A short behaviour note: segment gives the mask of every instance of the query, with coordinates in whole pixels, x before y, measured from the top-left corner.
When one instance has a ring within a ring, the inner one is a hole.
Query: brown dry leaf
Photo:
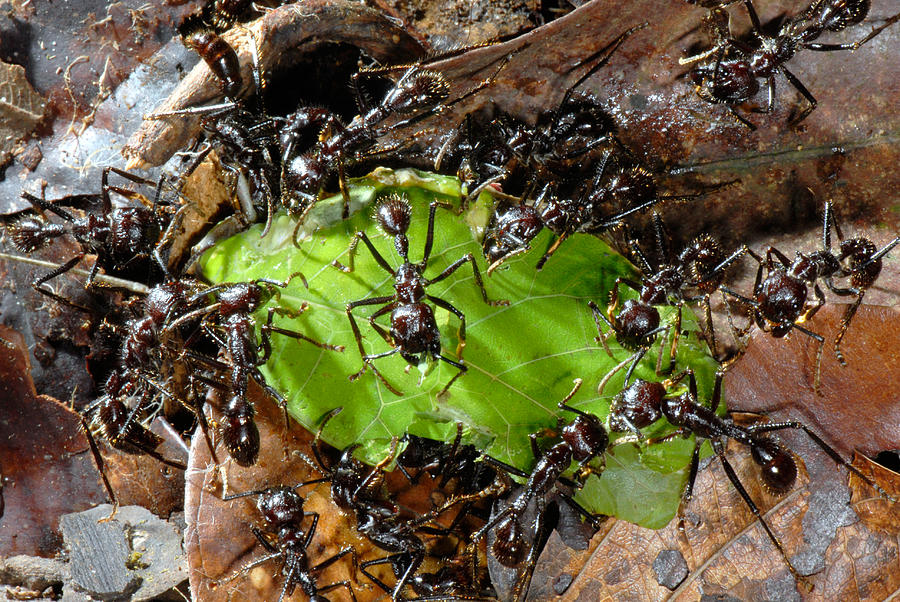
[[[36,394],[22,336],[15,331],[0,325],[0,470],[2,481],[3,514],[0,520],[0,549],[5,557],[20,554],[50,557],[59,552],[62,542],[58,530],[58,517],[63,514],[82,511],[107,500],[77,414],[54,399]]]
[[[798,485],[780,500],[763,491],[747,448],[731,442],[727,452],[747,490],[784,546],[793,563],[814,585],[810,593],[798,588],[782,559],[714,459],[699,473],[694,498],[687,507],[685,539],[678,532],[676,521],[656,532],[618,521],[593,539],[591,550],[560,567],[561,546],[545,549],[535,577],[536,584],[573,580],[563,599],[693,600],[705,595],[727,595],[739,599],[882,600],[900,590],[900,578],[895,569],[898,556],[897,505],[884,500],[857,478],[852,481],[854,500],[851,504],[847,470],[837,467],[804,433],[783,430],[778,435],[804,463]],[[894,308],[862,306],[842,346],[851,366],[839,367],[828,345],[822,367],[823,397],[811,391],[815,350],[806,337],[795,334],[782,341],[757,332],[748,348],[725,379],[728,404],[733,411],[765,412],[773,421],[792,419],[803,421],[849,459],[853,448],[872,455],[882,450],[900,448],[896,402],[900,313]],[[832,341],[844,307],[826,306],[808,326]],[[861,458],[856,465],[896,496],[898,476]],[[674,587],[683,575],[686,579],[673,591],[659,584],[670,579]]]
[[[871,488],[858,476],[851,474],[850,485],[852,496],[851,500],[854,510],[860,518],[869,528],[895,537],[900,534],[900,505],[893,503],[878,496],[873,496]],[[869,478],[874,480],[878,483],[893,497],[900,499],[900,474],[894,472],[861,454],[855,452],[853,465]]]
[[[251,526],[264,527],[256,507],[257,495],[225,502],[220,473],[216,471],[205,440],[199,431],[193,438],[187,477],[185,548],[190,569],[191,592],[195,599],[211,602],[242,599],[277,600],[283,584],[280,560],[269,561],[245,574],[240,574],[242,567],[266,554],[250,531]],[[253,385],[249,396],[257,411],[255,419],[260,432],[261,448],[257,464],[245,469],[229,460],[226,449],[219,443],[216,450],[223,474],[227,475],[227,495],[283,485],[290,486],[321,477],[303,457],[302,453],[313,462],[310,444],[313,436],[295,424],[285,437],[283,416],[279,407]],[[319,523],[308,552],[311,567],[348,546],[354,546],[361,560],[384,554],[370,554],[371,545],[357,534],[353,517],[346,516],[332,503],[329,483],[298,489],[306,499],[304,511],[319,513]],[[349,555],[315,576],[317,583],[322,585],[355,578]],[[369,600],[382,596],[382,591],[369,585],[358,586],[353,582],[358,600]],[[345,599],[345,590],[335,590],[327,595],[331,599]],[[302,599],[301,593],[291,599]]]
[[[0,164],[4,163],[14,148],[17,142],[32,132],[43,117],[46,106],[43,97],[33,89],[25,76],[25,70],[22,66],[0,62]]]

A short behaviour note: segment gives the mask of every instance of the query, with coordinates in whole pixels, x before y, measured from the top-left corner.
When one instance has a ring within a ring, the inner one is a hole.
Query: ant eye
[[[797,468],[796,463],[789,451],[771,438],[761,438],[751,448],[751,452],[754,462],[761,467],[761,474],[764,485],[769,492],[776,495],[783,495],[793,486],[797,476]]]

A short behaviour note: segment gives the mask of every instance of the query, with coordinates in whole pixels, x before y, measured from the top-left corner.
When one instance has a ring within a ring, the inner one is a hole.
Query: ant
[[[406,143],[383,146],[377,145],[377,138],[390,131],[410,126],[467,98],[489,85],[511,57],[505,57],[493,74],[456,98],[450,101],[450,84],[441,73],[426,68],[420,63],[409,65],[364,69],[353,75],[353,84],[361,112],[348,124],[343,124],[337,116],[326,109],[315,107],[301,107],[288,117],[281,133],[282,149],[282,203],[292,212],[300,214],[301,221],[319,198],[328,177],[337,171],[339,187],[344,201],[342,218],[346,219],[350,212],[350,200],[345,173],[346,163],[395,151]],[[378,105],[366,110],[364,96],[359,87],[359,78],[380,75],[406,68]],[[312,149],[305,152],[296,151],[301,136],[312,127],[318,130],[318,140]],[[400,119],[386,125],[388,118],[396,114]]]
[[[419,365],[424,359],[444,361],[458,370],[439,393],[444,393],[467,369],[462,360],[462,350],[465,345],[466,314],[445,300],[427,293],[427,287],[450,276],[466,263],[471,264],[475,281],[486,304],[493,306],[504,306],[510,303],[505,300],[490,300],[487,295],[479,269],[473,255],[469,253],[455,261],[434,278],[429,279],[422,276],[429,262],[433,244],[435,215],[438,207],[449,208],[438,201],[431,202],[423,258],[419,263],[410,263],[408,256],[408,239],[406,234],[410,225],[412,209],[405,196],[393,194],[377,205],[374,218],[385,233],[394,237],[394,245],[403,262],[396,270],[392,269],[363,231],[357,231],[350,244],[350,266],[334,265],[345,272],[352,272],[355,249],[360,240],[364,243],[377,263],[394,278],[394,295],[373,297],[351,302],[346,305],[346,311],[363,363],[362,370],[350,376],[351,380],[358,379],[369,366],[390,391],[399,396],[401,392],[392,386],[373,364],[373,360],[398,353],[411,365]],[[460,318],[458,356],[460,361],[454,361],[442,354],[440,332],[432,309],[424,298]],[[365,353],[360,332],[352,312],[354,308],[369,305],[383,305],[368,318],[372,328],[392,347],[389,351],[372,355]],[[391,327],[389,333],[375,323],[375,319],[391,311]]]
[[[382,558],[381,562],[403,562],[403,569],[392,592],[393,601],[400,600],[402,591],[424,560],[426,552],[424,542],[414,532],[417,525],[430,519],[433,513],[429,517],[416,522],[400,519],[400,508],[391,500],[384,484],[384,468],[395,458],[397,439],[393,439],[391,451],[386,458],[370,469],[352,455],[360,444],[352,445],[344,450],[336,463],[329,464],[325,462],[321,445],[321,435],[328,422],[343,409],[339,407],[326,414],[319,427],[312,448],[319,469],[331,482],[331,491],[334,502],[342,511],[354,514],[357,524],[357,530],[377,547],[390,553],[389,561]],[[364,569],[372,563],[361,566],[363,572],[368,575]]]
[[[264,530],[251,526],[251,531],[268,554],[246,565],[226,581],[231,581],[255,567],[277,558],[282,559],[284,580],[278,602],[291,595],[298,585],[311,602],[327,602],[327,598],[321,593],[341,587],[345,588],[354,602],[356,598],[348,579],[323,586],[317,584],[314,575],[350,553],[355,568],[357,564],[356,551],[351,547],[345,548],[310,568],[309,563],[308,549],[316,530],[319,517],[318,513],[303,511],[304,500],[294,488],[323,481],[319,479],[291,487],[275,487],[226,496],[221,499],[226,501],[249,496],[259,496],[256,505],[265,525]],[[311,525],[304,531],[302,524],[307,517],[311,517]]]
[[[537,463],[530,474],[485,455],[485,460],[514,475],[528,478],[524,488],[506,508],[496,514],[472,536],[473,545],[492,529],[496,535],[491,550],[499,563],[508,568],[518,567],[524,563],[525,571],[524,578],[517,582],[515,600],[526,591],[537,558],[538,550],[535,543],[528,547],[528,538],[523,518],[530,504],[537,503],[537,516],[533,524],[527,527],[532,530],[531,542],[535,542],[538,534],[542,532],[547,495],[575,460],[578,464],[575,486],[579,486],[593,469],[587,465],[594,459],[603,456],[609,445],[608,433],[597,417],[566,404],[580,389],[583,380],[575,379],[573,388],[563,400],[558,403],[558,408],[577,414],[574,419],[560,428],[560,441],[541,453],[537,443],[537,433],[529,436]],[[561,494],[563,499],[590,522],[596,525],[596,518],[589,513],[566,494]]]
[[[43,284],[71,270],[90,252],[98,255],[89,273],[85,286],[90,289],[95,286],[95,280],[101,267],[106,271],[121,272],[148,258],[148,250],[157,246],[162,229],[162,221],[153,202],[153,209],[145,207],[113,207],[109,192],[114,192],[127,198],[145,200],[141,195],[130,190],[109,184],[109,173],[113,172],[135,183],[155,186],[157,202],[162,181],[156,183],[114,167],[104,167],[101,179],[101,212],[99,216],[90,214],[82,218],[76,217],[56,204],[26,192],[22,195],[39,212],[48,211],[62,218],[66,223],[58,224],[34,217],[24,217],[6,226],[12,241],[19,251],[30,253],[49,244],[51,240],[67,234],[73,237],[82,248],[82,252],[55,269],[31,282],[35,290],[60,302],[82,309],[67,299],[44,287]]]
[[[669,245],[669,238],[659,214],[653,213],[653,226],[657,261],[652,263],[633,237],[629,237],[628,244],[642,274],[640,284],[628,278],[618,278],[614,286],[613,299],[618,299],[618,284],[623,284],[639,293],[639,298],[634,303],[643,307],[645,315],[649,306],[673,305],[677,308],[670,354],[670,363],[667,374],[673,370],[678,339],[680,335],[683,303],[700,299],[705,310],[706,336],[713,357],[718,357],[718,348],[712,322],[710,296],[723,285],[727,268],[749,251],[745,244],[726,256],[718,241],[708,235],[700,235],[693,240],[673,259]],[[623,308],[619,318],[629,319]],[[610,314],[607,324],[615,323]],[[696,296],[689,295],[689,290],[700,294]],[[620,329],[628,330],[628,326],[620,325]]]
[[[768,91],[767,106],[762,112],[771,113],[775,102],[775,76],[779,71],[809,104],[791,123],[795,125],[803,121],[817,106],[817,100],[794,74],[785,65],[801,50],[825,51],[856,50],[900,19],[900,13],[888,18],[884,23],[856,42],[840,44],[826,44],[815,42],[824,31],[839,32],[849,26],[861,23],[869,12],[870,0],[815,0],[801,13],[784,24],[776,36],[768,36],[762,32],[760,21],[751,0],[743,0],[759,44],[753,45],[732,39],[728,25],[728,17],[723,8],[711,8],[707,23],[716,41],[713,47],[697,55],[679,60],[682,65],[703,62],[691,69],[690,76],[697,86],[697,93],[704,100],[711,103],[724,103],[732,114],[743,124],[752,130],[756,128],[749,120],[737,113],[733,106],[752,99],[760,89],[759,79],[765,79]],[[715,61],[707,60],[715,54]]]
[[[750,448],[752,459],[760,468],[762,481],[768,492],[782,496],[794,485],[798,471],[793,455],[785,446],[766,434],[779,430],[794,429],[803,431],[831,458],[878,491],[881,496],[891,501],[896,501],[888,493],[845,460],[817,434],[801,422],[789,421],[742,426],[734,423],[732,418],[718,416],[716,412],[720,404],[724,371],[720,369],[716,375],[709,408],[699,404],[696,380],[692,369],[662,384],[642,383],[639,387],[643,394],[633,398],[636,402],[634,408],[647,417],[662,415],[674,426],[678,428],[678,432],[645,442],[649,445],[673,439],[679,436],[688,437],[694,434],[695,440],[687,487],[683,493],[679,514],[691,498],[698,468],[700,447],[704,440],[709,440],[729,479],[782,556],[795,579],[802,584],[807,582],[789,561],[782,545],[770,528],[738,478],[733,468],[725,456],[724,440],[731,439]],[[670,395],[669,391],[673,385],[683,379],[686,373],[688,380],[688,391],[679,395]],[[650,423],[636,418],[637,413],[629,412],[635,421],[632,426],[639,427]],[[618,417],[624,413],[620,406]],[[638,387],[637,381],[632,387]]]
[[[227,354],[229,364],[222,364],[211,359],[189,354],[193,358],[230,371],[229,398],[222,410],[223,418],[220,430],[229,455],[240,465],[249,466],[255,463],[259,450],[259,433],[253,419],[255,411],[246,397],[248,384],[251,378],[276,399],[284,412],[285,428],[289,428],[287,403],[283,396],[266,383],[259,369],[271,356],[270,333],[276,333],[307,342],[326,350],[343,351],[343,346],[322,343],[298,332],[273,326],[275,314],[296,318],[307,308],[305,303],[297,312],[281,307],[269,307],[266,323],[261,328],[261,336],[257,339],[254,318],[250,315],[279,293],[277,289],[285,289],[294,277],[299,276],[306,287],[305,278],[299,272],[293,274],[285,281],[259,279],[244,283],[225,283],[207,288],[187,300],[190,307],[212,295],[216,295],[214,303],[183,314],[165,326],[170,329],[200,315],[218,314],[218,325],[224,333],[224,339],[207,327],[206,332]],[[200,377],[202,381],[216,387],[213,381]]]
[[[195,51],[207,65],[210,70],[219,81],[224,95],[230,98],[236,98],[243,87],[243,81],[240,62],[236,52],[232,46],[217,34],[217,27],[210,27],[202,17],[195,15],[184,20],[178,29],[184,44],[188,48]]]
[[[489,576],[484,569],[473,565],[475,558],[470,554],[463,554],[441,562],[440,568],[434,572],[417,572],[407,583],[418,596],[407,600],[413,601],[462,600],[485,601],[497,600],[497,596],[490,584]],[[410,559],[403,557],[390,557],[360,564],[360,570],[385,592],[392,593],[392,588],[366,570],[370,565],[389,563],[396,577],[400,579]]]
[[[473,445],[461,445],[463,430],[463,424],[458,421],[456,436],[451,444],[405,433],[401,441],[407,444],[405,448],[397,457],[397,469],[413,484],[417,483],[422,473],[427,472],[437,481],[437,488],[444,488],[452,483],[454,492],[470,494],[483,490],[496,478],[496,471],[480,459],[480,454]],[[409,468],[417,471],[415,475],[409,474]]]

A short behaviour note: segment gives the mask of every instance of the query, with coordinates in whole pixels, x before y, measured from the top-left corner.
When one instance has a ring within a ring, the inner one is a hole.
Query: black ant
[[[490,584],[489,576],[483,567],[474,566],[475,559],[471,554],[465,553],[441,562],[440,568],[434,572],[419,571],[408,580],[408,584],[418,597],[405,599],[411,602],[416,601],[460,600],[481,601],[489,602],[498,598]],[[377,577],[369,573],[366,569],[374,564],[389,562],[396,578],[400,578],[408,565],[409,559],[403,556],[361,563],[361,571],[385,592],[392,593],[392,589]]]
[[[222,90],[226,97],[236,98],[243,87],[243,80],[239,58],[231,45],[219,36],[216,30],[205,23],[202,18],[195,16],[186,18],[179,28],[184,45],[198,54],[221,84]]]
[[[377,547],[390,553],[389,560],[379,558],[379,562],[395,562],[404,561],[404,567],[392,592],[393,601],[400,600],[403,589],[424,561],[426,549],[423,541],[415,533],[416,523],[401,518],[399,508],[390,498],[384,483],[384,468],[395,458],[397,439],[393,439],[391,452],[386,458],[370,469],[352,455],[360,444],[350,446],[342,452],[338,461],[330,465],[325,462],[321,448],[321,435],[327,423],[343,409],[338,407],[327,414],[320,424],[312,449],[319,468],[331,483],[331,491],[334,502],[342,511],[353,514],[356,518],[357,530]],[[360,566],[367,575],[364,569],[373,563],[365,564]],[[427,518],[419,522],[427,522]]]
[[[405,143],[383,146],[377,145],[377,139],[388,131],[410,126],[467,98],[489,85],[508,61],[506,56],[492,76],[450,101],[450,83],[438,72],[428,69],[421,64],[364,69],[354,75],[353,80],[361,113],[345,126],[330,110],[314,107],[301,107],[287,118],[281,134],[282,146],[282,203],[291,211],[304,217],[319,198],[329,176],[337,171],[339,187],[344,201],[342,217],[347,218],[350,212],[350,199],[346,184],[345,168],[348,162],[373,157],[395,151]],[[358,85],[360,77],[371,77],[406,68],[378,105],[368,109]],[[313,126],[319,131],[318,140],[311,150],[299,153],[296,148],[300,139]],[[395,115],[400,117],[388,125],[388,118]]]
[[[528,477],[523,489],[506,508],[496,514],[471,537],[474,544],[493,528],[495,536],[491,551],[501,565],[512,568],[524,565],[525,571],[524,576],[516,585],[515,600],[526,592],[538,553],[536,542],[538,534],[542,532],[547,496],[575,460],[578,464],[576,487],[594,470],[588,464],[605,453],[609,445],[608,433],[597,417],[568,405],[568,401],[576,394],[582,383],[581,379],[575,379],[573,390],[557,405],[561,409],[575,413],[576,417],[560,429],[561,440],[542,453],[538,447],[536,434],[530,434],[531,443],[537,462],[530,475],[490,457],[484,457],[487,461],[517,476]],[[593,523],[597,520],[565,493],[561,497],[583,516]],[[531,504],[537,504],[537,515],[534,523],[526,526],[523,517]],[[530,538],[526,528],[532,531]]]
[[[760,89],[759,80],[765,78],[768,90],[768,99],[764,113],[772,112],[775,101],[775,74],[781,72],[791,85],[807,100],[808,105],[793,121],[794,125],[805,119],[817,106],[816,99],[794,74],[784,66],[802,49],[818,51],[855,50],[900,19],[900,13],[889,18],[881,25],[856,42],[840,44],[824,44],[813,41],[826,31],[839,32],[849,26],[861,23],[869,12],[870,0],[814,0],[802,13],[783,24],[777,36],[768,36],[762,32],[760,20],[750,0],[743,0],[751,21],[754,33],[759,41],[757,45],[746,44],[731,37],[728,25],[728,17],[722,8],[711,8],[708,23],[716,40],[713,48],[692,57],[679,59],[680,65],[702,62],[689,72],[701,98],[712,103],[725,103],[736,118],[750,129],[756,129],[751,122],[737,113],[733,106],[752,99]]]
[[[655,306],[671,305],[677,308],[674,324],[668,372],[674,369],[675,353],[681,329],[682,307],[684,303],[699,299],[703,304],[706,326],[706,338],[713,356],[718,358],[718,347],[712,322],[710,296],[723,285],[726,269],[750,250],[744,244],[727,257],[718,241],[708,235],[701,235],[692,240],[676,257],[672,257],[668,235],[658,213],[653,214],[653,226],[656,249],[656,261],[652,263],[633,237],[628,240],[632,256],[636,259],[642,274],[640,284],[630,279],[618,278],[614,286],[613,299],[618,299],[618,284],[624,284],[639,293],[639,299],[633,302],[644,307]],[[610,325],[615,322],[610,314],[608,321]],[[619,324],[627,332],[628,326]],[[628,319],[627,314],[619,317]]]
[[[127,198],[145,200],[138,193],[109,184],[109,173],[113,172],[133,182],[156,187],[158,200],[161,183],[155,183],[115,167],[107,167],[102,170],[101,201],[101,212],[99,216],[90,214],[82,218],[76,217],[58,205],[24,192],[23,196],[39,212],[48,211],[62,218],[66,223],[59,224],[32,217],[24,217],[8,225],[7,229],[16,248],[23,252],[30,253],[48,244],[51,240],[67,234],[73,237],[82,247],[82,252],[52,271],[36,279],[32,284],[35,290],[56,300],[83,309],[41,285],[69,271],[77,265],[88,252],[98,255],[86,280],[86,288],[95,287],[95,280],[101,267],[107,272],[119,272],[134,267],[150,257],[150,249],[155,249],[160,237],[163,222],[153,202],[153,209],[143,206],[114,208],[109,193],[114,192]]]
[[[466,315],[448,302],[426,292],[427,287],[450,276],[466,263],[471,264],[475,281],[480,290],[485,303],[492,306],[509,305],[507,300],[492,301],[488,298],[479,269],[473,255],[469,253],[455,261],[434,278],[429,279],[422,276],[429,262],[433,244],[435,215],[438,207],[448,207],[436,201],[431,202],[423,258],[419,263],[410,263],[408,256],[408,240],[406,233],[410,225],[412,209],[407,199],[399,195],[391,195],[379,204],[375,211],[375,219],[385,233],[394,237],[394,247],[404,261],[396,270],[392,269],[363,231],[357,231],[350,245],[350,268],[336,263],[336,267],[346,272],[352,271],[355,248],[360,240],[364,243],[377,263],[394,278],[395,294],[387,296],[373,297],[348,303],[346,311],[363,363],[362,370],[350,376],[351,381],[359,378],[369,366],[390,391],[398,395],[402,394],[386,380],[372,363],[375,359],[399,353],[410,365],[419,365],[424,359],[444,361],[458,370],[440,392],[445,393],[456,379],[468,370],[462,361],[462,350],[465,345]],[[460,318],[458,356],[460,361],[454,361],[442,354],[440,332],[432,309],[424,298]],[[352,312],[354,308],[369,305],[384,305],[369,317],[370,326],[393,348],[387,352],[371,355],[365,353],[360,332]],[[391,311],[391,328],[389,333],[375,323],[375,319]]]
[[[251,531],[268,554],[248,564],[226,581],[231,581],[253,568],[276,558],[281,558],[284,581],[278,602],[291,595],[297,585],[312,602],[328,602],[323,593],[341,587],[345,588],[355,602],[355,595],[349,581],[345,580],[322,586],[317,585],[314,575],[350,553],[355,568],[357,563],[355,550],[350,546],[313,566],[309,566],[308,548],[316,531],[319,515],[314,512],[304,512],[304,500],[293,488],[281,486],[222,497],[226,501],[249,496],[259,496],[256,505],[265,525],[263,530],[251,526]],[[304,519],[311,517],[311,523],[305,531],[302,526]],[[304,483],[296,487],[309,484]]]
[[[682,507],[690,501],[698,468],[700,447],[704,440],[709,440],[728,477],[781,555],[795,579],[802,584],[806,582],[789,560],[781,544],[740,482],[733,468],[725,456],[724,440],[731,439],[750,448],[753,461],[760,467],[763,484],[768,491],[777,495],[783,495],[794,485],[798,471],[792,453],[780,443],[766,434],[775,431],[790,429],[802,430],[831,458],[878,491],[881,496],[892,501],[896,501],[879,486],[846,461],[816,433],[800,422],[790,421],[743,426],[735,424],[730,417],[719,417],[716,412],[721,401],[723,371],[719,370],[716,375],[709,407],[700,406],[696,381],[693,371],[687,369],[688,391],[679,395],[668,395],[668,389],[684,378],[683,374],[658,386],[642,383],[640,387],[642,394],[633,398],[636,403],[634,408],[649,419],[660,414],[680,430],[667,436],[647,441],[647,445],[669,440],[679,436],[688,437],[693,434],[696,438],[689,473],[688,485],[682,496]],[[648,422],[638,419],[635,411],[629,411],[633,426],[639,428]],[[625,414],[620,408],[618,415]],[[636,382],[632,387],[640,386]]]
[[[218,314],[218,325],[224,333],[224,339],[207,327],[207,332],[227,354],[228,364],[224,365],[213,360],[189,354],[189,356],[220,368],[227,368],[231,374],[228,388],[230,395],[222,411],[223,417],[220,429],[224,443],[231,457],[240,465],[247,466],[254,464],[259,451],[259,433],[253,418],[255,411],[246,397],[248,383],[251,378],[276,399],[283,410],[286,429],[289,424],[286,401],[281,394],[267,384],[258,367],[265,364],[271,354],[270,336],[272,332],[304,341],[326,350],[343,351],[343,346],[322,343],[298,332],[274,326],[273,319],[276,314],[295,318],[307,308],[305,304],[296,312],[280,307],[269,307],[266,323],[261,328],[261,336],[257,338],[252,313],[278,294],[277,289],[286,288],[292,279],[297,276],[306,283],[301,273],[295,273],[285,281],[261,279],[245,283],[227,283],[209,287],[188,299],[188,304],[192,306],[211,295],[216,295],[214,303],[183,314],[168,324],[166,328],[170,329],[200,315],[208,316],[213,313]],[[201,379],[214,387],[214,381]]]
[[[401,443],[406,443],[406,447],[397,457],[397,467],[412,484],[417,483],[422,473],[427,472],[436,482],[437,487],[444,488],[451,484],[454,492],[469,494],[484,490],[496,477],[496,472],[491,466],[480,459],[480,454],[474,446],[461,444],[463,429],[462,423],[457,423],[457,432],[452,444],[409,434],[403,436]],[[416,471],[415,475],[409,474],[411,469]]]

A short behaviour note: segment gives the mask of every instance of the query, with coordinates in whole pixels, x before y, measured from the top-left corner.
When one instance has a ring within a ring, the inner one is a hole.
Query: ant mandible
[[[640,413],[651,418],[660,414],[679,430],[667,436],[645,441],[648,446],[681,436],[688,437],[692,435],[696,437],[689,472],[689,478],[679,509],[679,515],[692,496],[699,463],[700,447],[704,440],[709,440],[729,479],[782,556],[795,579],[801,583],[807,583],[789,560],[782,545],[739,480],[735,471],[725,456],[724,440],[731,439],[750,448],[753,461],[760,467],[763,484],[768,491],[777,495],[783,495],[795,484],[798,469],[791,451],[766,433],[789,429],[802,430],[833,460],[860,478],[887,500],[897,501],[870,479],[845,460],[817,434],[801,422],[789,421],[740,426],[729,417],[721,417],[716,413],[721,401],[724,370],[717,371],[709,407],[700,405],[696,380],[692,369],[684,373],[658,386],[641,384],[641,395],[632,397],[634,410],[640,406]],[[668,395],[669,389],[687,374],[689,391],[678,395]],[[650,424],[638,419],[633,426]],[[636,412],[630,411],[631,419],[635,420]]]
[[[486,304],[493,306],[504,306],[510,303],[506,300],[489,300],[477,264],[471,252],[458,259],[433,278],[425,278],[423,274],[427,267],[433,245],[435,215],[438,207],[450,208],[437,201],[430,203],[426,238],[422,261],[412,264],[408,257],[408,240],[406,233],[410,225],[412,209],[405,196],[394,194],[379,203],[375,211],[375,219],[385,233],[394,237],[394,247],[404,261],[397,269],[393,269],[373,245],[364,231],[358,231],[351,242],[349,268],[338,263],[333,264],[344,272],[352,272],[355,249],[360,240],[364,243],[377,263],[394,278],[395,294],[353,301],[347,304],[346,312],[363,361],[362,370],[350,376],[351,380],[358,379],[369,366],[390,391],[397,395],[403,394],[389,383],[373,364],[373,360],[398,353],[411,365],[418,365],[425,359],[445,362],[459,370],[443,388],[439,394],[446,392],[456,379],[468,370],[462,360],[462,350],[465,345],[466,325],[465,314],[447,301],[427,293],[426,287],[446,279],[466,263],[471,264],[475,281]],[[433,310],[424,300],[424,298],[460,318],[458,355],[459,361],[455,361],[442,354],[441,337]],[[370,355],[365,352],[360,331],[352,312],[357,306],[384,305],[369,317],[370,326],[393,348],[386,352]],[[375,323],[375,319],[391,311],[391,327],[389,333]]]
[[[881,25],[856,42],[840,44],[826,44],[813,41],[826,31],[837,32],[862,22],[869,12],[870,0],[815,0],[801,13],[784,24],[776,36],[768,36],[762,32],[760,20],[751,0],[743,0],[751,21],[754,33],[760,42],[756,47],[736,40],[730,35],[727,13],[721,8],[712,8],[706,22],[716,40],[714,47],[697,55],[678,60],[683,65],[701,62],[691,70],[690,76],[696,85],[698,95],[707,102],[724,103],[735,117],[748,128],[755,129],[755,125],[739,114],[733,106],[751,100],[760,89],[759,79],[765,79],[768,91],[765,113],[772,112],[775,101],[775,74],[781,72],[788,81],[809,103],[793,121],[793,125],[802,122],[817,106],[817,100],[786,65],[801,49],[819,51],[856,50],[900,19],[900,13],[889,18]],[[715,61],[709,60],[714,55]]]
[[[281,558],[284,582],[277,602],[282,602],[286,596],[290,596],[298,585],[311,602],[328,602],[327,598],[321,593],[341,587],[345,588],[355,602],[355,595],[349,581],[345,580],[322,586],[317,585],[314,575],[350,553],[354,567],[357,566],[356,552],[352,547],[347,547],[310,568],[308,549],[316,530],[319,517],[318,513],[303,511],[304,499],[294,490],[298,487],[323,481],[318,479],[292,487],[275,487],[226,496],[221,499],[226,501],[249,496],[259,496],[256,505],[265,525],[265,531],[251,526],[252,533],[269,554],[249,563],[225,581],[230,581],[248,572],[253,568],[276,558]],[[308,516],[312,519],[309,527],[304,531],[302,523]]]

